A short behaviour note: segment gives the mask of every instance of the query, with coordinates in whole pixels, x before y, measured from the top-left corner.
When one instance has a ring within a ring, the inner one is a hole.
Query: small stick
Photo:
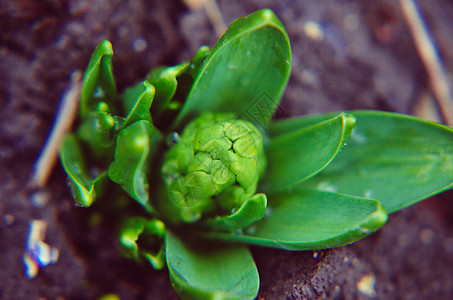
[[[81,87],[81,82],[82,76],[80,71],[76,71],[71,76],[71,86],[62,97],[61,105],[57,113],[54,124],[48,138],[37,159],[34,165],[33,173],[31,181],[31,188],[44,188],[50,176],[58,156],[58,152],[62,142],[66,134],[70,129],[76,117]]]
[[[416,48],[427,71],[431,87],[447,125],[453,126],[453,101],[451,92],[446,74],[445,69],[439,56],[434,43],[418,9],[414,1],[415,0],[399,0],[404,17],[412,35]]]
[[[217,36],[221,36],[226,30],[226,26],[225,24],[217,3],[215,0],[184,0],[184,3],[192,9],[199,9],[202,7],[204,7],[208,17],[213,26]]]
[[[207,14],[210,20],[214,27],[214,29],[218,37],[220,37],[226,30],[226,26],[221,13],[218,6],[217,2],[214,0],[208,0],[204,2],[204,7]]]

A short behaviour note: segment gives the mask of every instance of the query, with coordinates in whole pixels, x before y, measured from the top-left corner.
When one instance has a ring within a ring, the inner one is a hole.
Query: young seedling
[[[264,9],[234,21],[213,48],[202,47],[191,61],[172,67],[162,67],[152,70],[143,82],[118,94],[111,67],[112,47],[108,41],[101,42],[94,52],[85,74],[80,103],[80,111],[77,129],[66,137],[60,152],[63,165],[69,177],[75,201],[79,206],[88,207],[101,197],[113,207],[116,199],[125,197],[143,206],[143,215],[132,215],[132,210],[122,209],[118,211],[118,221],[123,223],[119,236],[122,252],[129,257],[148,262],[157,270],[167,265],[174,290],[184,299],[251,299],[257,296],[259,285],[258,272],[247,245],[258,245],[291,250],[311,250],[337,247],[352,243],[373,233],[387,221],[387,215],[452,187],[453,177],[453,132],[449,127],[400,114],[375,111],[353,111],[298,117],[275,121],[271,119],[287,84],[291,63],[290,43],[285,29],[272,11]],[[123,193],[112,192],[119,185]]]

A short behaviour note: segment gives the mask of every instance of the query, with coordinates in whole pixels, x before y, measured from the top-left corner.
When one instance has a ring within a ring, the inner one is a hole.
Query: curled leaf
[[[249,226],[255,222],[260,220],[264,217],[266,209],[267,203],[267,198],[265,194],[256,194],[256,195],[245,201],[239,209],[230,215],[224,216],[218,216],[212,219],[209,219],[203,222],[201,225],[203,227],[209,228],[213,230],[225,230],[229,231],[234,230],[243,229]]]
[[[162,269],[165,265],[165,250],[163,238],[165,233],[165,225],[160,221],[155,219],[149,220],[139,217],[128,218],[123,226],[120,233],[120,240],[122,252],[126,257],[130,257],[135,259],[138,261],[146,260],[156,269]]]
[[[178,86],[178,82],[177,77],[178,77],[188,70],[190,62],[187,62],[182,64],[171,67],[163,67],[152,70],[147,79],[156,89],[156,97],[155,102],[153,106],[153,117],[161,115],[166,108],[167,110],[170,103],[176,92]]]
[[[151,84],[146,81],[142,82],[143,89],[136,99],[134,104],[131,108],[123,124],[122,123],[122,128],[124,128],[139,120],[145,120],[149,122],[152,122],[151,118],[150,109],[153,102],[154,97],[156,89]]]
[[[84,119],[77,132],[78,137],[89,145],[91,151],[93,151],[93,154],[98,157],[103,155],[109,147],[113,147],[115,136],[115,120],[109,113],[96,111],[98,112],[89,112]]]
[[[91,109],[92,111],[96,104],[90,102],[97,87],[100,87],[104,93],[107,99],[114,100],[116,97],[116,86],[113,75],[111,58],[112,60],[113,52],[111,42],[104,40],[97,46],[92,55],[90,61],[86,70],[85,70],[83,82],[80,99],[80,114],[83,118]]]
[[[192,84],[195,76],[198,72],[199,66],[210,50],[208,46],[203,46],[198,51],[192,60],[172,67],[159,67],[154,69],[148,74],[146,82],[155,87],[155,99],[151,110],[152,118],[156,121],[155,125],[164,128],[169,125],[181,106],[184,102]]]
[[[84,207],[91,206],[101,190],[101,185],[106,177],[106,172],[101,173],[93,178],[89,174],[85,164],[80,146],[75,136],[69,133],[64,140],[60,149],[60,156],[64,169],[68,175],[72,193],[77,205]]]
[[[109,166],[108,174],[111,180],[121,185],[124,190],[148,210],[151,210],[148,191],[148,186],[147,171],[152,168],[152,157],[159,145],[162,139],[161,133],[149,122],[144,120],[140,120],[127,127],[120,132],[117,141],[114,162]]]

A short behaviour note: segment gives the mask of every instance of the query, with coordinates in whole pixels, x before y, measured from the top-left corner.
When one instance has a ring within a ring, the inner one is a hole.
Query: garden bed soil
[[[98,216],[97,225],[87,226],[90,213],[74,206],[61,166],[57,166],[45,189],[37,193],[28,186],[34,163],[49,131],[62,94],[68,86],[71,72],[85,68],[92,51],[101,39],[111,40],[115,53],[113,60],[114,70],[120,89],[141,80],[151,68],[161,64],[172,65],[190,58],[202,44],[213,45],[217,37],[204,10],[191,10],[178,1],[63,0],[19,1],[8,0],[0,3],[0,98],[2,122],[0,136],[0,299],[93,299],[113,292],[123,299],[176,299],[165,270],[158,272],[121,257],[108,227],[113,221]],[[273,8],[286,27],[292,43],[293,57],[292,75],[281,106],[283,116],[355,109],[375,109],[412,113],[420,99],[430,99],[426,73],[415,48],[398,6],[395,1],[312,1],[228,1],[219,1],[220,10],[227,24],[237,18],[263,7]],[[392,215],[387,224],[376,233],[355,244],[331,250],[294,252],[252,247],[261,278],[260,299],[447,299],[453,297],[453,203],[449,192]],[[37,219],[47,222],[46,243],[59,249],[60,257],[56,264],[40,270],[36,278],[26,279],[22,259],[30,221]],[[447,68],[453,72],[453,4],[445,0],[422,2],[422,11],[432,31]],[[307,31],[307,24],[311,24],[321,31]]]

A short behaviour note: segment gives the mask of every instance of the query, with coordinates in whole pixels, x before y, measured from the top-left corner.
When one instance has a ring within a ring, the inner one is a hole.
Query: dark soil
[[[40,193],[46,201],[37,201],[27,186],[35,160],[44,142],[63,91],[68,87],[70,74],[75,70],[85,68],[92,51],[100,40],[109,39],[114,45],[114,71],[121,89],[142,79],[150,68],[162,64],[173,65],[191,57],[202,44],[213,45],[217,38],[204,10],[191,11],[179,1],[109,0],[5,0],[0,3],[0,102],[1,106],[0,161],[0,299],[95,299],[107,293],[116,293],[123,299],[176,299],[165,270],[158,272],[122,258],[117,251],[115,241],[105,226],[86,227],[88,211],[74,206],[61,166],[56,167],[46,189]],[[315,0],[293,1],[225,1],[218,1],[226,24],[259,8],[270,7],[279,16],[289,32],[293,51],[292,76],[281,107],[286,116],[350,109],[376,109],[411,113],[418,100],[428,94],[427,76],[395,1],[319,1]],[[252,248],[261,277],[260,299],[453,299],[453,204],[451,191],[390,216],[389,221],[380,231],[365,239],[352,245],[332,250],[296,252],[259,248]],[[41,269],[37,277],[30,280],[25,277],[22,260],[29,222],[35,219],[42,219],[48,222],[46,242],[60,250],[60,258],[57,264]],[[453,4],[446,0],[419,2],[450,75],[453,70]],[[324,39],[317,41],[307,36],[302,28],[309,19],[322,25]],[[133,45],[137,37],[146,41],[147,48],[139,52]],[[112,224],[103,218],[99,224]]]

